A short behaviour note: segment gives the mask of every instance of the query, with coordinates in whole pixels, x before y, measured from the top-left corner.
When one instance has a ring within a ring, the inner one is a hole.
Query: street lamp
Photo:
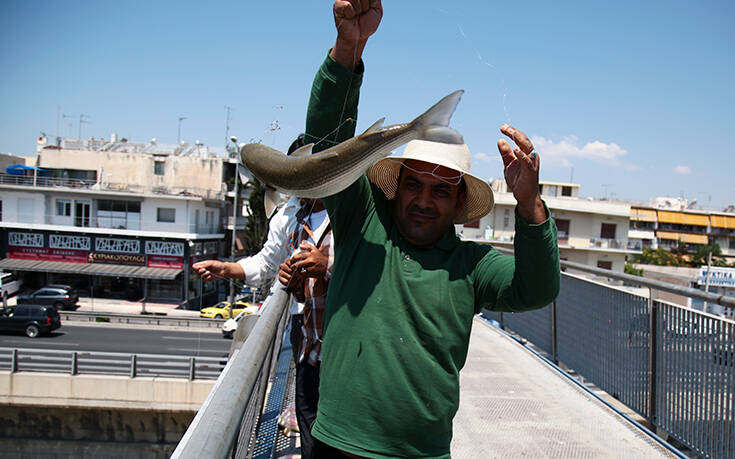
[[[178,120],[178,130],[177,141],[177,145],[180,144],[181,125],[181,122],[186,119],[188,118],[186,117],[179,117]]]
[[[228,139],[231,141],[233,146],[229,148],[231,158],[233,154],[236,159],[235,166],[234,196],[233,203],[232,220],[231,243],[231,261],[235,263],[236,235],[237,207],[238,205],[238,194],[239,164],[240,160],[237,154],[237,137],[232,136]],[[232,318],[232,311],[234,303],[235,292],[234,291],[234,280],[230,277],[229,312],[229,317]]]

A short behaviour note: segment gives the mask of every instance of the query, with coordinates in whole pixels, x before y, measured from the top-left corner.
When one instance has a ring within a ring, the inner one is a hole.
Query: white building
[[[133,300],[168,301],[195,306],[199,304],[202,285],[190,272],[190,264],[196,260],[229,254],[229,244],[224,243],[232,224],[231,211],[225,201],[234,195],[230,177],[234,178],[235,159],[202,146],[167,146],[119,141],[66,141],[47,146],[45,139],[39,139],[38,170],[29,168],[21,175],[0,172],[0,269],[17,271],[27,285],[50,283],[70,284],[92,295],[125,297]],[[241,217],[236,220],[239,228],[244,228],[245,218]]]
[[[628,248],[628,232],[630,213],[630,204],[579,198],[579,185],[570,183],[540,182],[541,195],[549,208],[558,228],[558,239],[561,259],[623,272],[627,254],[641,252]],[[504,246],[512,247],[514,236],[514,211],[516,202],[504,179],[495,179],[491,184],[495,197],[495,206],[490,213],[478,221],[462,225],[457,225],[457,232],[464,239],[487,242],[500,247]]]

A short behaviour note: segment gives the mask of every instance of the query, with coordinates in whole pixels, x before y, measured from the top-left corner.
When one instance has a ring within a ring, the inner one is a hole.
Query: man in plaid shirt
[[[311,457],[313,439],[310,432],[317,413],[319,378],[319,368],[321,357],[322,320],[333,259],[333,254],[331,224],[321,201],[317,200],[310,205],[304,205],[296,216],[298,224],[289,239],[289,247],[297,248],[295,253],[280,265],[279,280],[292,294],[297,301],[304,303],[303,320],[292,322],[292,335],[300,338],[295,354],[296,358],[296,397],[297,411],[301,440],[301,453],[304,458]],[[300,326],[300,330],[293,329]]]

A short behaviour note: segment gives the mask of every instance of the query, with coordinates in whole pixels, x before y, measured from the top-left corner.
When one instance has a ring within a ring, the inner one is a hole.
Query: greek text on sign
[[[709,270],[709,285],[713,286],[730,287],[735,288],[735,268],[710,267]],[[707,276],[707,267],[704,266],[700,268],[698,279],[698,285],[705,285]]]
[[[139,265],[144,266],[146,262],[144,255],[128,254],[115,254],[95,252],[90,252],[88,256],[88,263],[107,263],[118,264]]]

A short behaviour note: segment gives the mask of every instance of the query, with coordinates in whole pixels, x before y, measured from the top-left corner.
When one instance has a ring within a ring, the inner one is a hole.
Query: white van
[[[0,275],[0,297],[2,301],[6,303],[8,297],[15,294],[19,291],[23,281],[17,279],[15,274],[11,273],[2,272]]]

